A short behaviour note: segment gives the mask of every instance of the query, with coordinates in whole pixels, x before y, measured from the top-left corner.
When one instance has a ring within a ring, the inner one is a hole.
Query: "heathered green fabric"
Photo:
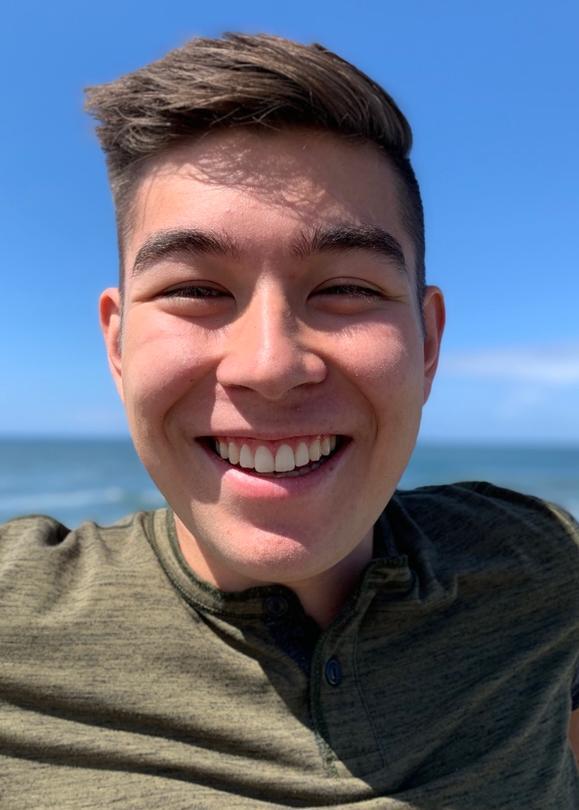
[[[278,640],[307,626],[298,601],[283,587],[256,588],[239,594],[224,594],[196,580],[178,553],[170,511],[139,513],[107,529],[87,523],[72,532],[48,517],[20,518],[0,528],[0,807],[10,810],[53,808],[157,808],[181,810],[196,808],[334,807],[361,810],[573,810],[579,807],[579,780],[567,739],[571,686],[579,652],[579,529],[565,513],[539,501],[481,483],[398,492],[375,529],[377,557],[367,568],[357,592],[315,644],[309,677]],[[342,682],[331,686],[323,672],[330,657],[341,664]],[[268,618],[274,606],[277,637]]]

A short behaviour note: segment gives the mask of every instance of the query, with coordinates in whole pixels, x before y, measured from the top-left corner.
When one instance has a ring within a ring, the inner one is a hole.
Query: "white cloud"
[[[565,345],[567,346],[511,347],[465,352],[449,352],[442,355],[440,370],[442,374],[457,377],[532,383],[554,386],[565,386],[579,384],[579,345]]]

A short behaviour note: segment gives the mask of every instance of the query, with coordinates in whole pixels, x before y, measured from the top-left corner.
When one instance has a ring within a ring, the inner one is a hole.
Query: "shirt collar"
[[[225,592],[197,577],[185,560],[178,542],[172,509],[164,508],[151,513],[147,534],[148,539],[169,579],[184,599],[195,609],[232,618],[241,617],[257,619],[271,616],[272,609],[304,614],[300,602],[291,589],[283,585],[266,585],[253,587],[239,592]],[[404,536],[404,544],[393,538],[399,536],[398,531],[393,532],[389,507],[380,516],[374,527],[374,556],[362,573],[359,585],[348,603],[350,608],[361,602],[369,603],[378,590],[387,591],[389,600],[407,597],[415,588],[417,577],[404,547],[410,538]],[[406,535],[409,530],[415,535],[415,527],[407,525],[401,528],[399,510],[394,509],[399,530]],[[411,550],[415,551],[416,539],[410,541]]]

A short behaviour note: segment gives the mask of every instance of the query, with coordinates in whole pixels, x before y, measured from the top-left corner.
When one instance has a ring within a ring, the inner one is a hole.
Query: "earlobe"
[[[99,301],[99,315],[101,328],[105,342],[110,370],[120,397],[124,401],[122,380],[121,342],[122,306],[120,291],[116,288],[108,288],[101,295]]]
[[[424,395],[423,400],[424,404],[428,399],[438,364],[441,342],[445,324],[445,306],[443,294],[439,288],[434,286],[426,286],[423,304],[424,328]]]

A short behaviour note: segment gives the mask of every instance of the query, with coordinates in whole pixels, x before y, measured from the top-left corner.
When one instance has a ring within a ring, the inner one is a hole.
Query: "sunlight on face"
[[[178,148],[151,163],[138,188],[133,228],[126,245],[126,284],[122,352],[113,347],[119,324],[116,292],[104,293],[102,308],[113,373],[125,403],[132,434],[140,457],[178,517],[180,542],[190,564],[202,576],[224,588],[235,589],[262,582],[292,583],[360,569],[371,555],[371,527],[395,489],[415,443],[422,408],[435,370],[442,322],[442,300],[438,290],[428,288],[424,306],[427,339],[423,338],[415,286],[413,246],[399,219],[394,171],[374,146],[351,145],[331,135],[306,131],[270,135],[226,131]],[[297,455],[318,439],[331,449],[321,460]],[[277,473],[269,468],[279,454],[293,468]],[[257,453],[266,472],[254,470]],[[245,466],[236,458],[246,444]]]

